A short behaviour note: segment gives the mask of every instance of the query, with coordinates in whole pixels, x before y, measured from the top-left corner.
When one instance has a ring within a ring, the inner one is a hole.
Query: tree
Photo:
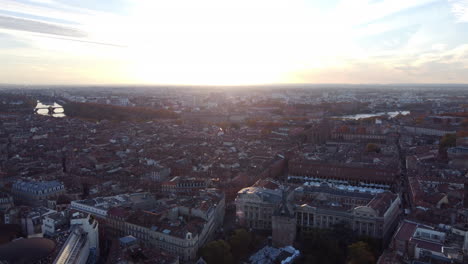
[[[63,105],[65,113],[68,116],[94,120],[103,120],[126,121],[146,121],[160,118],[165,119],[177,119],[179,115],[169,110],[163,109],[155,109],[143,107],[133,107],[109,105],[94,103],[86,103],[68,102]]]
[[[370,249],[368,244],[362,241],[359,241],[348,246],[348,264],[371,264],[375,263],[375,258],[372,253]]]
[[[461,122],[461,126],[465,128],[468,128],[468,118],[466,118]]]
[[[267,128],[265,128],[261,130],[261,135],[266,135],[271,134],[271,130]]]
[[[439,147],[445,148],[454,147],[456,144],[456,135],[454,134],[447,134],[445,135],[444,135],[440,141]]]
[[[217,240],[208,243],[200,250],[200,254],[203,259],[209,264],[214,264],[221,263],[232,264],[234,263],[232,254],[231,253],[231,249],[228,243],[227,243],[223,240]]]
[[[424,121],[424,117],[419,117],[415,119],[415,123],[418,124],[422,124]]]
[[[272,110],[271,113],[277,115],[283,115],[284,113],[282,109],[274,109],[276,110]]]
[[[339,222],[341,223],[334,224],[331,231],[330,231],[333,238],[344,248],[348,247],[347,246],[355,241],[355,235],[353,231],[349,226],[349,225],[343,222]]]
[[[232,129],[239,129],[240,127],[241,126],[237,123],[231,123],[230,126]]]
[[[468,130],[466,131],[458,131],[457,133],[457,137],[464,138],[464,137],[468,137]]]
[[[252,234],[248,232],[244,229],[238,229],[236,230],[235,230],[233,235],[228,240],[231,247],[231,251],[234,257],[238,260],[246,256],[249,252],[250,247],[252,240]]]
[[[221,127],[224,131],[225,130],[230,127],[230,124],[227,122],[220,122],[216,124],[218,125],[217,126]]]
[[[304,254],[303,255],[303,259],[304,263],[322,263],[339,264],[344,263],[345,259],[345,252],[346,246],[343,248],[339,240],[334,237],[333,230],[317,229],[315,228],[310,230],[303,233],[300,239],[303,246],[301,250]]]
[[[382,240],[369,236],[360,236],[358,240],[367,244],[369,249],[376,258],[381,255],[383,250],[382,247]]]
[[[372,143],[368,143],[366,146],[366,152],[374,152],[379,153],[380,151],[380,147],[376,144]]]
[[[255,127],[257,124],[257,120],[255,119],[250,119],[246,120],[246,125],[250,127]]]
[[[265,123],[265,127],[272,128],[280,127],[281,125],[281,123],[272,121]]]

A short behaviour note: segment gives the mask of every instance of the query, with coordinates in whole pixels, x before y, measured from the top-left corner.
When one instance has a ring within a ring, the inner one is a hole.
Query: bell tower
[[[283,247],[293,245],[296,237],[296,220],[292,209],[287,200],[287,195],[286,191],[283,191],[282,196],[282,201],[276,209],[272,217],[272,242],[274,247]]]

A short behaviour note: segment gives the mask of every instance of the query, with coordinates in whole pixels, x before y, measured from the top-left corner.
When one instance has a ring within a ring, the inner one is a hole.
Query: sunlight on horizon
[[[288,81],[288,73],[300,68],[301,58],[311,50],[317,49],[307,35],[312,33],[315,27],[305,28],[306,22],[305,17],[297,17],[302,11],[295,5],[289,5],[278,2],[270,2],[269,9],[261,8],[269,3],[260,1],[250,4],[240,1],[236,4],[214,1],[183,2],[183,8],[178,4],[155,1],[141,1],[131,12],[128,36],[130,36],[128,54],[132,59],[133,75],[139,80],[150,83],[161,83],[235,85],[283,82]],[[310,57],[316,66],[322,63],[320,55]],[[242,13],[243,17],[236,17],[236,13]]]
[[[18,1],[0,0],[0,46],[0,57],[4,63],[0,68],[2,82],[21,83],[117,83],[224,85],[279,83],[392,83],[468,82],[465,72],[468,68],[468,31],[460,31],[467,23],[465,1],[399,0],[368,1],[364,0],[318,1],[215,1],[211,0],[191,1],[117,0],[104,3],[97,9],[85,0],[79,7],[60,0],[41,1],[25,0]]]

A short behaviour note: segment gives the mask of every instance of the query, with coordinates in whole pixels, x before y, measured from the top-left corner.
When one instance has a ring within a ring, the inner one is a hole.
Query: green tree
[[[277,115],[283,115],[284,113],[282,109],[274,109],[276,110],[272,110],[271,113]]]
[[[304,263],[321,263],[340,264],[345,262],[345,251],[346,247],[343,248],[339,240],[335,239],[334,235],[332,230],[318,229],[314,229],[304,232],[300,239],[303,246],[301,250],[303,253],[302,259]]]
[[[220,122],[216,124],[216,125],[220,127],[224,130],[225,130],[230,127],[230,124],[227,122]]]
[[[96,120],[103,120],[128,121],[146,121],[160,118],[165,119],[175,119],[179,117],[179,115],[169,110],[163,109],[156,109],[141,107],[132,107],[109,105],[94,103],[84,103],[68,102],[63,105],[65,113],[68,116]]]
[[[372,143],[368,143],[366,146],[366,152],[374,152],[379,153],[380,151],[380,147],[376,144]]]
[[[333,238],[338,242],[341,247],[346,248],[347,246],[355,241],[355,236],[353,230],[345,223],[341,222],[334,225],[333,224],[333,228],[330,232]]]
[[[442,148],[447,148],[456,146],[456,134],[447,134],[445,135],[444,135],[440,141],[439,147],[440,146]]]
[[[415,124],[422,124],[424,121],[424,117],[419,117],[414,120]]]
[[[231,247],[231,251],[234,257],[238,260],[247,256],[249,252],[251,243],[252,241],[252,234],[248,232],[244,229],[238,229],[236,230],[235,230],[233,235],[228,240]]]
[[[468,128],[468,118],[466,118],[461,122],[461,126],[465,128]]]
[[[231,123],[230,126],[232,129],[239,129],[240,127],[241,126],[237,123]]]
[[[233,264],[234,262],[233,257],[231,253],[231,249],[228,243],[223,240],[218,240],[207,243],[200,251],[200,254],[203,259],[209,264],[215,264],[220,263]]]
[[[371,251],[368,244],[362,241],[359,241],[348,246],[348,264],[372,264],[376,262],[375,258]]]
[[[382,241],[383,240],[368,236],[360,236],[358,239],[359,241],[364,242],[367,244],[374,257],[378,258],[382,253],[383,249],[382,248]]]
[[[255,119],[249,119],[245,121],[246,125],[250,127],[255,127],[257,124],[257,120]]]

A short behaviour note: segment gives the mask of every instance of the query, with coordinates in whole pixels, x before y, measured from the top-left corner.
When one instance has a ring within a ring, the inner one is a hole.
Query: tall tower
[[[282,197],[282,201],[276,209],[272,217],[272,242],[274,247],[283,247],[293,245],[296,237],[296,220],[292,208],[288,205],[286,192],[283,191]]]

